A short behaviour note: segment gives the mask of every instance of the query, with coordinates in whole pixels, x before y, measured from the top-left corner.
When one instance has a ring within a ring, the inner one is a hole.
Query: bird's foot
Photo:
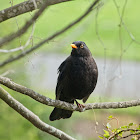
[[[75,99],[75,101],[77,105],[80,110],[80,112],[83,112],[85,109],[85,105],[78,103]]]

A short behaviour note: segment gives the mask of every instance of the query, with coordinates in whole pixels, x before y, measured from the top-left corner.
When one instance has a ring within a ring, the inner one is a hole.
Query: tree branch
[[[9,63],[13,62],[14,61],[18,60],[28,54],[37,49],[47,42],[48,42],[53,39],[60,35],[69,29],[82,20],[92,11],[93,7],[95,8],[95,7],[99,2],[101,0],[95,0],[90,7],[86,10],[84,14],[74,21],[67,26],[62,29],[59,31],[55,33],[49,37],[38,43],[38,44],[31,48],[25,51],[18,55],[8,59],[1,63],[0,62],[0,67],[2,67]]]
[[[45,95],[42,95],[26,87],[13,82],[13,81],[8,78],[0,76],[0,84],[2,84],[11,89],[18,92],[28,96],[41,103],[46,105],[55,107],[67,110],[76,111],[82,111],[76,106],[76,105],[65,102],[58,100],[54,100],[44,96]],[[85,106],[84,110],[81,110],[83,111],[93,109],[110,109],[125,108],[137,106],[140,106],[140,99],[136,100],[127,101],[119,102],[112,102],[96,103],[91,103],[85,104]]]
[[[117,4],[116,0],[113,0],[114,3],[118,13],[120,20],[121,26],[122,24],[124,28],[130,37],[132,41],[133,41],[138,44],[140,44],[140,42],[135,39],[135,37],[127,27],[124,21],[123,22],[123,17],[121,15],[118,4]],[[125,4],[125,6],[126,6],[126,5]]]
[[[29,0],[24,2],[23,2],[14,6],[8,8],[0,11],[0,23],[11,18],[15,17],[28,12],[31,12],[36,9],[36,5],[35,7],[33,0]],[[47,0],[48,4],[48,5],[52,5],[57,4],[63,2],[70,1],[72,0]],[[37,8],[40,8],[42,4],[43,4],[45,0],[34,0],[36,2]]]
[[[18,51],[22,51],[20,50],[24,51],[24,50],[30,43],[33,37],[33,36],[35,29],[35,23],[34,21],[31,33],[28,39],[25,44],[26,45],[21,46],[21,44],[19,47],[12,49],[8,50],[0,49],[0,53],[12,53]]]
[[[50,134],[62,140],[75,140],[75,139],[65,133],[60,130],[56,129],[56,128],[45,123],[39,119],[40,118],[24,106],[19,102],[13,98],[10,94],[1,87],[0,88],[0,98],[5,102],[12,108],[16,111],[26,119],[30,122],[36,127],[41,130]]]
[[[17,37],[18,37],[25,33],[29,28],[35,21],[44,11],[48,6],[48,1],[45,1],[44,5],[42,5],[42,6],[35,14],[31,19],[27,21],[23,27],[16,32],[15,33],[11,33],[11,34],[5,37],[0,40],[0,46],[1,48],[3,44],[4,45],[6,43],[11,41]]]
[[[140,135],[140,133],[132,134],[134,133],[127,135],[120,138],[117,140],[124,139],[125,139],[131,136],[135,136]],[[132,138],[131,140],[133,140]],[[139,140],[139,137],[138,138]]]
[[[49,106],[54,106],[59,108],[66,109],[66,111],[68,107],[68,110],[79,110],[80,112],[79,108],[76,107],[78,106],[69,103],[60,101],[58,100],[54,100],[44,96],[45,95],[42,95],[26,87],[13,82],[13,81],[8,78],[0,76],[0,84],[2,84],[11,89],[18,92],[28,96],[39,102],[43,104],[45,104]]]
[[[119,140],[119,139],[123,139],[134,135],[139,135],[140,134],[139,130],[140,132],[140,130],[134,129],[125,129],[127,130],[122,130],[110,137],[108,140],[112,140],[113,139],[123,132],[132,132],[130,131],[139,132],[137,133],[133,133],[126,136],[124,136],[118,139]]]

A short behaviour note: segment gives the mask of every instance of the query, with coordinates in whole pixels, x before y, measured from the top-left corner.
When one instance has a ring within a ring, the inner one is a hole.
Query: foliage
[[[118,119],[115,117],[111,115],[111,116],[108,117],[109,122],[107,123],[105,127],[107,129],[103,131],[105,132],[104,133],[102,136],[100,133],[100,136],[97,136],[101,139],[112,140],[117,140],[126,138],[130,137],[131,139],[132,140],[138,140],[140,137],[140,123],[139,125],[137,124],[132,123],[134,122],[127,124],[129,125],[125,125],[115,128],[111,128],[112,126],[111,127],[110,123],[114,118],[117,122],[117,126],[118,124]]]

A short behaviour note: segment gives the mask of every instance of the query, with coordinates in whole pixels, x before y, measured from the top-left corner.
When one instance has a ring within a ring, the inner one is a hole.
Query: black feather
[[[96,85],[98,76],[98,71],[97,66],[92,56],[90,51],[84,42],[80,41],[72,42],[77,46],[77,50],[76,48],[73,48],[70,56],[62,63],[58,69],[59,74],[56,89],[56,99],[59,100],[71,103],[74,103],[74,100],[77,99],[83,99],[83,102],[85,102],[93,91]],[[71,111],[64,110],[62,109],[54,108],[50,116],[50,120],[52,121],[61,119],[62,117],[63,119],[67,118],[71,117],[71,116],[73,112]],[[82,48],[81,46],[82,44]]]

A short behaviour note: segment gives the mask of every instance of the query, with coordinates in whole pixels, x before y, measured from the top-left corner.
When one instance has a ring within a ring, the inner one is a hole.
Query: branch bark
[[[5,37],[0,40],[0,47],[2,47],[2,45],[3,45],[8,42],[9,42],[18,37],[25,33],[29,28],[35,21],[44,11],[48,6],[48,1],[45,1],[44,5],[42,5],[40,9],[39,8],[39,12],[38,10],[33,17],[25,23],[25,24],[21,29],[14,33],[12,33],[9,35]]]
[[[8,8],[0,11],[0,23],[9,19],[20,15],[28,12],[31,12],[36,9],[36,7],[33,2],[33,0],[29,0],[24,2],[23,2],[14,6]],[[48,4],[48,5],[52,5],[57,4],[63,2],[70,1],[72,0],[47,0]],[[37,8],[40,8],[42,4],[43,4],[45,0],[34,0],[36,2]]]
[[[85,106],[84,110],[80,110],[76,105],[65,102],[58,100],[54,100],[44,96],[45,95],[42,95],[24,86],[18,84],[14,82],[8,78],[0,76],[0,84],[2,84],[11,89],[18,92],[28,96],[41,103],[46,105],[55,107],[67,110],[75,111],[79,111],[79,112],[87,110],[96,109],[110,109],[125,108],[137,106],[140,106],[140,99],[136,100],[127,101],[119,102],[112,102],[96,103],[91,103],[85,104]]]
[[[31,48],[25,51],[18,55],[8,59],[1,63],[0,62],[0,67],[2,67],[8,64],[9,63],[13,62],[17,60],[18,60],[28,54],[37,49],[47,42],[48,42],[53,39],[60,35],[66,31],[71,28],[76,24],[80,22],[82,20],[92,11],[93,7],[95,8],[100,1],[101,0],[95,0],[91,5],[85,12],[84,14],[74,21],[67,26],[62,29],[59,31],[55,33],[49,37],[38,43],[38,44]],[[1,42],[0,40],[0,44],[1,46]]]
[[[5,102],[12,108],[16,111],[26,119],[30,122],[36,127],[41,130],[50,134],[62,140],[75,140],[75,139],[65,133],[60,130],[56,129],[56,128],[45,123],[41,120],[40,121],[39,117],[32,112],[24,106],[19,102],[13,98],[10,94],[1,87],[0,88],[0,98]]]

